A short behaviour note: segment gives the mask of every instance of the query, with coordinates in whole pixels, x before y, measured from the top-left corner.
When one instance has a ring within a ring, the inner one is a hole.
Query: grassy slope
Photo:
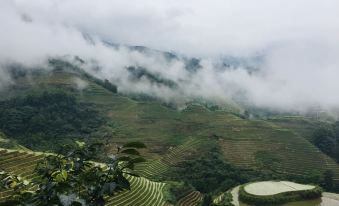
[[[315,174],[323,173],[327,169],[332,169],[336,174],[336,180],[339,176],[338,166],[333,160],[329,158],[321,152],[299,133],[295,132],[293,129],[281,127],[266,121],[252,121],[248,122],[244,121],[240,121],[237,123],[232,123],[234,129],[229,132],[228,138],[223,139],[221,144],[223,145],[226,157],[232,162],[238,166],[262,169],[270,169],[277,172],[294,175]]]
[[[157,102],[141,102],[135,101],[121,95],[114,94],[100,86],[81,77],[89,85],[83,91],[77,91],[73,80],[78,76],[71,73],[58,72],[51,75],[46,75],[34,77],[32,82],[27,79],[18,79],[19,85],[6,97],[36,93],[44,91],[64,91],[76,95],[79,100],[94,103],[101,112],[109,117],[110,121],[105,128],[105,133],[112,136],[110,139],[112,143],[139,140],[148,144],[150,149],[149,157],[156,158],[165,154],[170,146],[179,145],[191,138],[200,139],[213,138],[218,141],[222,148],[225,158],[234,165],[244,168],[267,169],[283,173],[299,175],[316,172],[322,172],[330,167],[336,174],[336,178],[339,178],[339,166],[327,157],[311,144],[304,137],[309,138],[312,125],[318,122],[308,122],[304,119],[298,120],[296,125],[297,117],[289,121],[273,120],[268,121],[260,120],[246,120],[224,111],[210,111],[199,105],[192,105],[180,112],[163,106]]]
[[[283,128],[288,129],[293,132],[300,136],[305,137],[307,140],[312,141],[312,134],[315,130],[318,127],[322,125],[327,125],[330,123],[323,121],[318,121],[314,119],[301,116],[283,116],[281,117],[277,116],[277,117],[269,119],[268,121],[273,123]]]

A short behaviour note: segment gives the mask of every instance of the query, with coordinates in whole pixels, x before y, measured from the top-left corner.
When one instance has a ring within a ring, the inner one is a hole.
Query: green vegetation
[[[268,174],[252,170],[241,170],[226,162],[221,152],[219,147],[213,144],[213,140],[208,143],[204,141],[204,147],[200,146],[194,155],[194,158],[185,158],[185,160],[179,162],[175,165],[168,168],[165,174],[165,178],[175,181],[183,181],[186,185],[190,185],[202,194],[213,196],[229,190],[237,185],[252,181],[263,179],[269,179],[273,177],[269,174]],[[178,193],[175,197],[181,197]]]
[[[190,184],[200,192],[205,193],[216,191],[224,191],[230,188],[239,184],[248,181],[241,174],[238,170],[234,168],[229,164],[225,162],[220,154],[216,153],[211,151],[211,152],[206,153],[199,158],[195,159],[188,160],[181,162],[173,168],[169,168],[168,172],[172,176],[173,180],[181,180],[186,182]]]
[[[166,182],[166,185],[163,190],[165,200],[170,203],[173,204],[177,203],[178,201],[186,195],[193,191],[194,189],[192,186],[187,184],[188,183],[180,182]]]
[[[63,71],[68,72],[75,72],[89,80],[94,82],[99,85],[111,92],[113,93],[117,93],[118,89],[116,85],[113,84],[108,80],[107,79],[103,80],[97,78],[89,74],[77,66],[66,61],[59,59],[51,59],[50,58],[49,63],[54,69],[54,71],[63,72]],[[74,59],[77,60],[81,62],[81,63],[85,63],[79,58],[77,57]]]
[[[289,130],[302,137],[305,138],[311,142],[313,141],[313,135],[314,131],[318,128],[323,126],[325,127],[329,125],[329,123],[324,121],[320,121],[316,119],[310,117],[300,116],[296,116],[288,115],[284,116],[278,115],[280,116],[270,117],[267,121],[272,123],[285,129]]]
[[[195,206],[201,204],[201,203],[203,199],[203,195],[199,192],[197,191],[193,191],[191,192],[184,197],[180,199],[177,203],[177,205],[182,206]]]
[[[230,190],[228,191],[223,193],[215,198],[214,198],[213,202],[215,205],[222,206],[234,206],[233,202],[232,204],[233,197],[230,191]]]
[[[0,128],[4,131],[6,135],[15,139],[21,144],[23,144],[33,149],[40,149],[47,145],[58,143],[63,143],[72,139],[69,138],[78,138],[87,136],[96,131],[104,123],[104,119],[98,115],[98,112],[93,109],[90,105],[86,104],[80,103],[72,96],[62,93],[48,93],[46,92],[40,95],[30,95],[20,99],[20,97],[0,102]]]
[[[334,175],[334,179],[338,179],[338,166],[336,162],[321,152],[305,138],[296,134],[292,129],[287,129],[271,124],[266,121],[253,120],[249,122],[243,121],[237,127],[233,129],[235,132],[227,138],[223,139],[221,143],[226,159],[232,164],[243,168],[254,169],[274,174],[276,176],[274,179],[281,177],[301,182],[319,184],[321,177],[326,170],[332,170]]]
[[[167,181],[169,179],[168,175],[171,168],[175,167],[178,163],[183,161],[188,158],[192,158],[192,156],[195,152],[201,143],[201,141],[196,139],[190,139],[175,148],[171,148],[169,152],[166,154],[162,155],[160,159],[150,160],[148,161],[143,164],[138,164],[136,168],[136,172],[137,170],[141,175],[150,179],[163,181]]]
[[[25,180],[19,176],[10,174],[4,171],[0,172],[0,186],[5,189],[13,189],[15,194],[11,196],[10,201],[16,201],[18,205],[26,204],[31,205],[83,205],[96,206],[105,205],[106,202],[105,197],[114,195],[115,192],[131,189],[131,185],[125,175],[137,176],[133,171],[134,164],[145,160],[139,156],[140,153],[135,149],[145,148],[144,144],[136,142],[126,144],[118,148],[117,153],[113,158],[108,158],[107,164],[103,165],[91,161],[99,154],[102,149],[102,144],[94,144],[87,146],[85,143],[77,142],[78,147],[71,150],[68,148],[65,154],[50,155],[46,156],[43,160],[38,162],[35,170],[36,174],[31,181]]]
[[[162,192],[163,188],[167,184],[158,182],[154,182],[142,177],[137,177],[129,175],[126,175],[131,187],[131,190],[125,190],[117,193],[112,196],[106,198],[107,205],[122,206],[133,206],[137,205],[144,206],[162,206],[166,204]],[[20,177],[23,179],[30,180],[36,176],[35,170],[37,163],[43,160],[48,154],[41,153],[12,150],[6,150],[0,149],[0,168],[6,168],[7,172]],[[13,189],[0,189],[0,202],[2,203],[12,197],[13,193]],[[8,204],[12,206],[11,202]]]
[[[201,201],[201,206],[215,206],[217,205],[213,203],[213,201],[212,196],[208,194],[209,195],[205,195],[203,198],[202,203]]]
[[[324,188],[330,191],[338,191],[338,189],[339,189],[337,185],[336,186],[333,179],[334,175],[333,172],[330,170],[328,170],[324,172],[323,177],[323,182],[322,184]]]
[[[162,85],[166,86],[170,88],[176,88],[177,86],[177,85],[174,81],[161,77],[160,74],[155,74],[151,73],[146,69],[142,67],[138,67],[130,66],[131,67],[127,67],[127,71],[129,71],[132,79],[136,81],[142,79],[140,78],[145,78],[149,80],[150,82],[155,84]]]
[[[105,141],[105,152],[114,150],[116,144],[123,144],[130,141],[141,141],[147,143],[149,150],[141,152],[149,161],[136,165],[136,170],[143,178],[127,177],[131,183],[131,191],[123,191],[110,200],[118,205],[125,205],[138,200],[138,205],[142,205],[146,202],[151,206],[153,201],[164,205],[164,197],[173,203],[177,200],[184,205],[192,205],[201,203],[204,195],[214,196],[224,192],[236,185],[251,181],[274,179],[285,179],[298,182],[318,184],[330,191],[335,191],[339,184],[339,166],[334,160],[337,148],[332,146],[337,144],[330,123],[307,117],[284,114],[265,113],[265,111],[245,110],[233,102],[229,102],[222,105],[198,99],[190,101],[182,108],[172,103],[167,104],[156,98],[142,94],[127,94],[117,93],[117,87],[111,82],[98,79],[83,71],[80,67],[61,60],[50,60],[50,66],[54,69],[50,71],[30,72],[22,73],[19,67],[14,73],[13,84],[8,91],[0,91],[0,129],[4,134],[0,146],[19,149],[21,145],[34,149],[55,151],[59,144],[67,144],[74,146],[73,139],[93,141],[100,140]],[[130,71],[130,78],[147,78],[156,85],[174,88],[176,87],[160,76],[136,67]],[[17,164],[16,172],[26,167],[25,160],[36,158],[19,156],[9,163],[10,168]],[[319,127],[329,128],[332,132],[321,132],[318,138],[314,135]],[[84,83],[84,87],[80,89],[76,85],[77,79]],[[22,173],[26,176],[32,172],[31,167]],[[171,182],[168,187],[162,182]],[[165,197],[160,192],[164,187]],[[36,103],[30,105],[29,99]],[[325,133],[327,138],[322,138]]]
[[[26,148],[20,145],[15,141],[8,138],[7,137],[0,129],[0,148],[17,149],[26,149]]]
[[[339,162],[339,121],[333,124],[326,127],[325,126],[321,127],[314,131],[313,136],[313,141],[316,146],[323,152],[333,158],[338,162]]]

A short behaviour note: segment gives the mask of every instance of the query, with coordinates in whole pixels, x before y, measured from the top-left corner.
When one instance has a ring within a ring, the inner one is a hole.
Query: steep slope
[[[147,162],[138,164],[135,169],[138,173],[139,174],[150,179],[155,179],[164,178],[165,174],[169,169],[169,168],[174,166],[178,163],[183,161],[193,154],[192,153],[197,151],[196,145],[198,145],[202,142],[198,139],[193,139],[193,138],[174,148],[170,148],[169,153],[165,154],[160,158],[148,161]]]
[[[135,140],[144,142],[148,145],[149,149],[144,155],[153,161],[139,168],[148,177],[161,175],[163,170],[174,165],[179,161],[184,161],[178,156],[167,155],[172,147],[184,148],[187,141],[191,139],[196,140],[206,140],[211,144],[217,144],[221,149],[225,159],[233,165],[246,170],[269,171],[286,177],[322,175],[325,170],[332,170],[335,174],[335,179],[339,179],[339,165],[321,152],[308,141],[313,124],[318,124],[317,120],[312,120],[312,125],[299,120],[298,123],[276,120],[255,120],[247,119],[231,108],[225,110],[221,109],[209,109],[202,104],[196,103],[187,104],[186,109],[178,110],[154,99],[132,99],[128,96],[111,91],[92,77],[73,69],[59,69],[52,71],[33,74],[28,77],[19,77],[15,79],[16,84],[3,94],[0,98],[5,99],[33,94],[40,94],[44,92],[63,92],[73,96],[80,102],[91,104],[99,113],[102,117],[106,118],[106,123],[91,135],[96,138],[106,141],[108,150],[113,149],[116,144]],[[202,143],[197,141],[193,144],[203,147],[206,142]]]
[[[233,123],[229,122],[232,126],[230,130],[224,132],[224,138],[220,139],[220,143],[223,148],[225,157],[232,163],[243,168],[247,168],[268,170],[293,176],[311,176],[317,174],[321,175],[327,170],[332,170],[335,174],[335,179],[339,179],[339,167],[333,160],[325,155],[305,138],[294,132],[290,129],[282,128],[266,121],[247,121],[249,122],[234,119]]]

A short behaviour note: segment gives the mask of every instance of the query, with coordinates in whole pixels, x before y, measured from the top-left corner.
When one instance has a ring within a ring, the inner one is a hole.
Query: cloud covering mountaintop
[[[320,1],[316,0],[260,0],[256,1],[244,0],[214,0],[210,1],[194,0],[181,1],[177,0],[170,1],[132,0],[128,1],[108,0],[93,1],[87,0],[1,0],[0,5],[0,25],[2,31],[0,35],[0,86],[8,84],[10,80],[4,69],[7,64],[15,62],[28,66],[42,65],[48,57],[76,55],[90,62],[95,62],[103,69],[95,75],[107,78],[118,83],[123,91],[135,91],[145,92],[169,100],[174,98],[199,97],[221,101],[241,95],[257,106],[288,110],[300,110],[317,105],[329,109],[339,107],[339,96],[337,92],[339,85],[339,2],[335,0]],[[165,51],[170,51],[187,56],[201,57],[201,68],[194,76],[186,70],[182,59],[168,62],[162,55],[150,55],[130,50],[126,47],[110,48],[100,40],[129,45],[141,45]],[[125,68],[132,65],[145,67],[150,71],[178,83],[176,90],[154,84],[146,79],[136,82],[131,81]],[[215,63],[228,56],[247,58],[260,55],[262,59],[259,72],[251,73],[240,65],[230,69],[217,69]],[[83,37],[85,33],[93,37],[92,42]],[[87,69],[91,72],[90,65]]]

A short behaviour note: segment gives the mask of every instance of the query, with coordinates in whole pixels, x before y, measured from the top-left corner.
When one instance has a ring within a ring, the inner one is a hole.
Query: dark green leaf
[[[130,190],[131,188],[130,189],[130,184],[129,182],[124,176],[120,175],[117,177],[117,182],[118,186],[124,189],[126,189]]]
[[[118,158],[117,157],[117,161],[129,161],[132,159],[130,157],[126,156],[122,156]]]
[[[83,204],[81,202],[73,201],[71,205],[72,206],[83,206]]]
[[[128,172],[123,172],[126,174],[136,177],[140,177],[140,175],[136,174],[138,173]]]
[[[133,155],[140,155],[140,154],[137,150],[133,149],[126,149],[119,152],[121,153]]]
[[[130,161],[132,163],[139,163],[146,162],[146,159],[141,157],[137,157],[139,158],[135,158]]]
[[[132,142],[128,143],[122,146],[122,148],[146,148],[146,145],[144,143],[138,142]]]

